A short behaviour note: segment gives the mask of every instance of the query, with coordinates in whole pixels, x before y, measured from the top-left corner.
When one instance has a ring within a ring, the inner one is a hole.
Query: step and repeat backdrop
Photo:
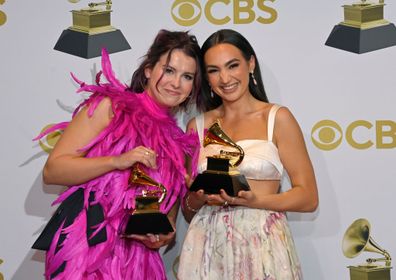
[[[316,173],[320,197],[320,207],[315,213],[287,213],[301,261],[305,279],[312,280],[350,279],[350,271],[365,263],[367,258],[381,258],[384,250],[391,256],[396,256],[396,226],[394,222],[396,195],[395,167],[396,163],[396,42],[395,37],[396,3],[311,0],[299,1],[259,0],[114,0],[107,19],[118,32],[114,38],[123,41],[125,50],[115,52],[110,55],[117,77],[126,84],[159,29],[189,30],[202,42],[214,31],[224,28],[232,28],[242,33],[253,45],[259,58],[266,90],[271,102],[288,106],[300,123]],[[33,138],[49,125],[70,119],[71,113],[84,97],[75,93],[77,86],[70,76],[71,71],[81,80],[91,83],[100,68],[100,57],[86,54],[76,55],[81,50],[78,41],[65,42],[55,50],[55,45],[73,23],[72,16],[86,13],[80,9],[88,8],[89,1],[28,1],[0,0],[0,120],[1,124],[0,199],[0,279],[43,279],[44,265],[44,253],[29,249],[55,209],[50,204],[65,187],[44,185],[42,181],[42,167],[58,136],[54,134],[40,142],[33,142]],[[174,273],[178,265],[178,257],[187,225],[179,214],[176,244],[163,253],[169,279],[175,279]],[[178,115],[180,125],[184,125],[193,113]],[[381,269],[386,274],[396,277],[395,269],[387,267]],[[281,184],[284,191],[291,186],[286,175]],[[63,48],[70,48],[74,54],[67,53]],[[93,8],[106,9],[104,4]]]

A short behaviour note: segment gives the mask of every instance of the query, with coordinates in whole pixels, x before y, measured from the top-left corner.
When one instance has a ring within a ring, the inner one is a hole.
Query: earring
[[[213,100],[214,97],[214,93],[211,87],[210,88],[210,95]]]
[[[253,71],[250,72],[251,76],[251,77],[255,86],[257,86],[257,82],[254,75]]]

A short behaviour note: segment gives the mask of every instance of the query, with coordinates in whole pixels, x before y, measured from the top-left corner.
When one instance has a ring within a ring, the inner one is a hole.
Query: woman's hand
[[[202,189],[195,192],[192,191],[187,194],[185,205],[196,210],[199,210],[203,205],[207,203],[208,199],[208,195],[206,195]]]
[[[226,200],[219,194],[208,194],[207,197],[207,204],[211,206],[219,206],[224,205],[226,204]]]
[[[118,156],[114,157],[114,164],[117,169],[122,170],[129,168],[136,163],[139,162],[150,168],[156,169],[157,167],[156,161],[157,155],[155,151],[149,148],[143,146],[139,146],[135,148]]]
[[[134,234],[126,236],[125,237],[137,240],[144,244],[147,247],[151,249],[158,249],[163,246],[167,245],[172,242],[172,241],[175,237],[176,233],[175,229],[174,231],[167,234],[151,234],[151,233],[144,235],[140,235]]]
[[[220,203],[221,201],[222,205],[237,205],[249,207],[255,203],[257,198],[255,194],[251,191],[239,191],[237,196],[236,197],[230,196],[222,189],[221,188],[219,198],[217,198]]]
[[[190,211],[197,212],[203,205],[207,203],[207,195],[205,194],[203,189],[201,189],[195,192],[192,191],[188,192],[185,198],[185,202],[184,202],[186,206]],[[189,189],[192,184],[193,180],[189,174],[186,174],[185,177],[186,184]]]

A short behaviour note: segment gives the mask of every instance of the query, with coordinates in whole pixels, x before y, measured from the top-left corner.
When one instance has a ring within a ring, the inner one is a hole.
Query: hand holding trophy
[[[235,148],[237,151],[233,152],[220,150],[220,154],[207,157],[207,169],[196,177],[190,188],[191,191],[196,191],[203,189],[206,194],[219,194],[221,189],[224,189],[227,194],[231,196],[236,196],[240,190],[251,190],[244,175],[241,174],[235,169],[242,161],[244,157],[244,152],[242,148],[230,139],[221,128],[218,122],[215,122],[208,130],[205,136],[203,146],[206,147],[207,145],[214,144]]]
[[[130,184],[134,184],[157,187],[159,190],[154,191],[144,190],[141,195],[135,197],[135,209],[131,211],[124,231],[124,235],[139,234],[141,235],[150,233],[155,234],[161,233],[165,234],[174,231],[166,214],[160,213],[160,205],[165,198],[167,193],[167,189],[162,184],[155,181],[141,170],[138,164],[134,164],[129,181]]]

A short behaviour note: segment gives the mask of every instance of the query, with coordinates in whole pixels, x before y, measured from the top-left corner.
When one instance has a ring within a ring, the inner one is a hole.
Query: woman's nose
[[[220,74],[220,80],[222,83],[226,83],[228,82],[230,77],[228,73],[226,72],[228,71],[221,71]]]
[[[177,76],[175,76],[172,80],[172,85],[174,88],[178,88],[180,87],[181,77]]]

